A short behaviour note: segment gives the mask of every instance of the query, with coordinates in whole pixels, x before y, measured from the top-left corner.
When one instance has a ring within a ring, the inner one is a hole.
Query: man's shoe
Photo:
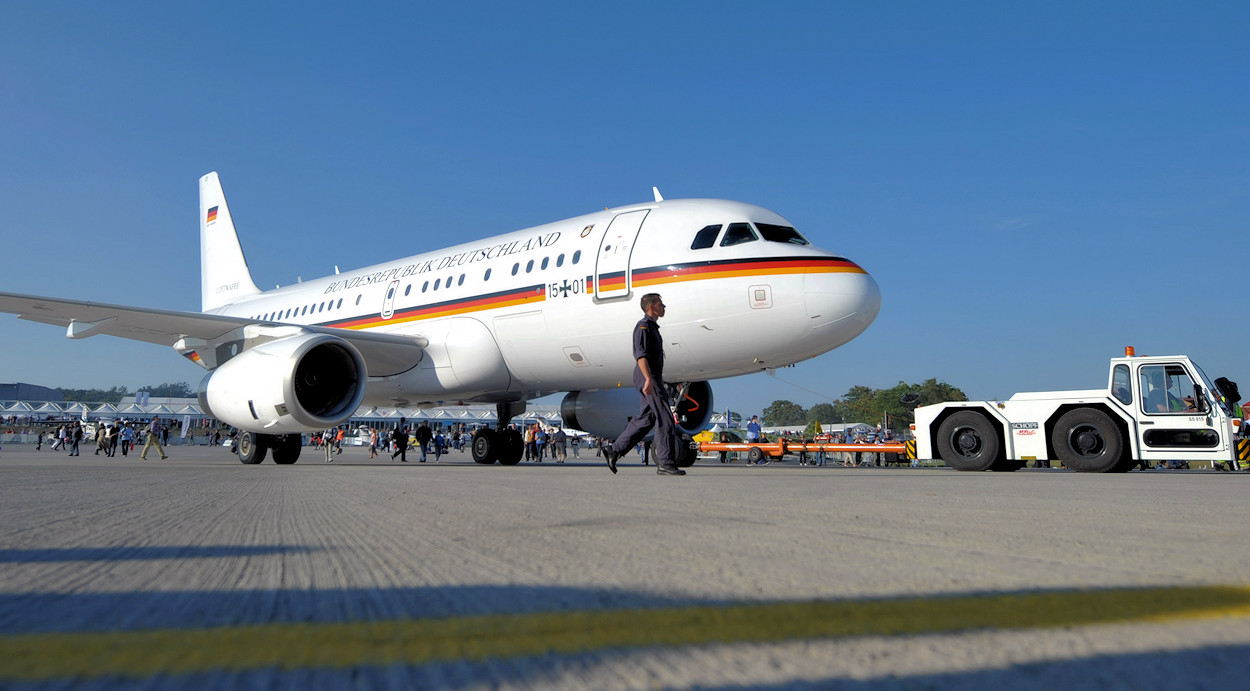
[[[613,445],[605,445],[602,450],[605,458],[606,458],[609,470],[614,474],[617,474],[617,462],[619,455],[616,451]]]
[[[657,474],[662,475],[673,475],[677,476],[686,475],[685,471],[673,465],[657,465]]]

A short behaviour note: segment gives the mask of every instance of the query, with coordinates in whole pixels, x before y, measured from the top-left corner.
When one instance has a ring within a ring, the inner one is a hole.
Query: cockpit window
[[[746,242],[754,241],[758,239],[751,227],[749,223],[733,223],[729,225],[724,237],[720,244],[723,247],[730,246]]]
[[[755,223],[756,226],[763,237],[765,241],[788,243],[800,245],[806,245],[810,244],[794,227],[760,223]]]
[[[713,246],[722,226],[720,223],[713,225],[709,225],[703,228],[697,233],[691,246],[692,250],[708,248]]]

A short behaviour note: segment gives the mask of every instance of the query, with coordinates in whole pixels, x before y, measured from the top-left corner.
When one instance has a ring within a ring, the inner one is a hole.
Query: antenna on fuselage
[[[653,186],[653,192],[656,203],[664,201],[664,200],[657,186]]]

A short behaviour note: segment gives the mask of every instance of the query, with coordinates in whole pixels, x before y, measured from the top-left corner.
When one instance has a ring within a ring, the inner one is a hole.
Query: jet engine
[[[205,413],[240,429],[271,434],[289,434],[323,429],[343,423],[357,410],[363,398],[367,371],[363,358],[354,346],[340,338],[323,334],[303,334],[270,341],[248,349],[228,360],[202,380],[197,395]]]
[[[611,389],[569,392],[561,402],[560,411],[565,425],[601,437],[614,438],[620,434],[633,416],[637,415],[640,405],[640,395],[635,388],[617,388]],[[708,382],[701,381],[670,387],[670,398],[675,404],[678,429],[686,435],[693,435],[703,430],[711,418],[713,407],[712,389]]]

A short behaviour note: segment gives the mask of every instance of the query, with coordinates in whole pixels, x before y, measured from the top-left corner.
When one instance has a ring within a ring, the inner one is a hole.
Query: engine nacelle
[[[635,388],[618,388],[612,389],[569,392],[561,402],[560,410],[565,426],[584,431],[596,436],[614,438],[622,432],[631,417],[637,415],[640,405],[640,395]],[[712,389],[707,381],[688,383],[676,402],[677,425],[680,431],[690,436],[704,430],[711,418],[713,407]]]
[[[269,434],[283,434],[322,430],[346,421],[358,408],[363,398],[367,372],[364,360],[355,347],[343,339],[323,334],[304,334],[275,340],[248,349],[227,361],[203,379],[198,392],[199,401],[205,413],[240,429]]]

